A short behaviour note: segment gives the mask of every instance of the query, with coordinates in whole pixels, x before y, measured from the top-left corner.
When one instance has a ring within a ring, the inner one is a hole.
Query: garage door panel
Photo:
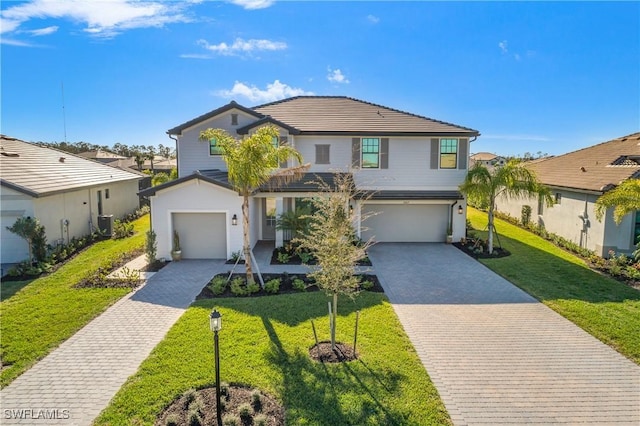
[[[362,231],[362,236],[365,240],[371,237],[378,242],[445,242],[448,219],[448,205],[440,205],[398,204],[366,204],[362,209],[364,215],[373,214],[362,225],[367,229]]]
[[[227,255],[226,226],[226,215],[223,213],[173,213],[173,224],[175,229],[179,232],[183,259],[226,259]]]

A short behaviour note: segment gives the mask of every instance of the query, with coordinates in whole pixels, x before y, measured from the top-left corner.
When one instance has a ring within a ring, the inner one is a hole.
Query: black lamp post
[[[220,391],[220,380],[219,357],[219,340],[218,333],[221,329],[221,315],[215,308],[210,315],[210,327],[214,334],[214,346],[215,358],[216,402],[216,408],[217,422],[218,426],[222,426],[221,404]]]

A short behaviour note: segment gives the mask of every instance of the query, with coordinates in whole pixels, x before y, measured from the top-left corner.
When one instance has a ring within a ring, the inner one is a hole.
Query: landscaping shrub
[[[246,421],[250,418],[253,412],[253,410],[250,404],[248,403],[243,403],[239,405],[237,409],[238,413],[241,418],[242,419]]]
[[[210,288],[214,295],[219,295],[223,294],[226,290],[228,286],[228,283],[226,279],[222,276],[215,276],[211,281],[208,287]]]
[[[253,426],[267,426],[267,417],[263,414],[257,414],[253,419]]]
[[[277,256],[279,262],[285,264],[289,262],[291,258],[291,257],[288,253],[284,252],[279,252]]]
[[[241,424],[240,418],[238,416],[231,414],[229,414],[224,416],[222,420],[224,426],[240,426]]]
[[[278,278],[267,281],[264,288],[267,293],[273,294],[277,294],[279,290],[281,282]]]
[[[365,290],[369,290],[373,288],[374,286],[373,282],[369,281],[370,280],[366,280],[360,283],[361,288]]]
[[[527,205],[523,205],[521,212],[521,220],[523,225],[526,225],[530,223],[531,219],[531,215],[532,211],[531,206]]]
[[[297,278],[293,280],[292,285],[293,289],[297,290],[298,291],[305,291],[306,289],[306,285],[304,281],[301,279]]]
[[[260,290],[260,285],[255,281],[247,285],[246,280],[242,277],[235,277],[231,282],[231,291],[234,295],[239,296],[247,296],[251,294],[256,293]]]
[[[179,424],[179,416],[176,414],[172,414],[166,417],[165,426],[178,426]]]
[[[134,227],[133,223],[127,222],[120,220],[116,219],[114,222],[113,234],[113,238],[120,239],[128,237],[134,234]]]

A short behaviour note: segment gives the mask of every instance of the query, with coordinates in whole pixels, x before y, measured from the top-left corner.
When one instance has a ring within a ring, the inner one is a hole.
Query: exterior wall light
[[[463,213],[463,209],[462,205],[459,205],[458,210],[458,214],[462,215]]]
[[[238,223],[238,219],[236,214],[234,214],[231,221],[233,226],[236,226]]]

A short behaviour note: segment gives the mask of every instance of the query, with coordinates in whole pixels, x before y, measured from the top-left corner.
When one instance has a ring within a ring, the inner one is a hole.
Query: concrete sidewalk
[[[542,424],[640,425],[640,367],[618,353],[454,247],[442,244],[387,244],[377,244],[370,249],[370,256],[385,290],[402,324],[432,380],[436,386],[455,425]]]
[[[215,274],[230,269],[222,261],[204,260],[187,260],[180,262],[172,262],[150,278],[142,288],[120,300],[0,392],[1,414],[0,424],[42,425],[89,425],[107,405],[129,376],[135,373],[141,363],[161,340],[206,284]]]

